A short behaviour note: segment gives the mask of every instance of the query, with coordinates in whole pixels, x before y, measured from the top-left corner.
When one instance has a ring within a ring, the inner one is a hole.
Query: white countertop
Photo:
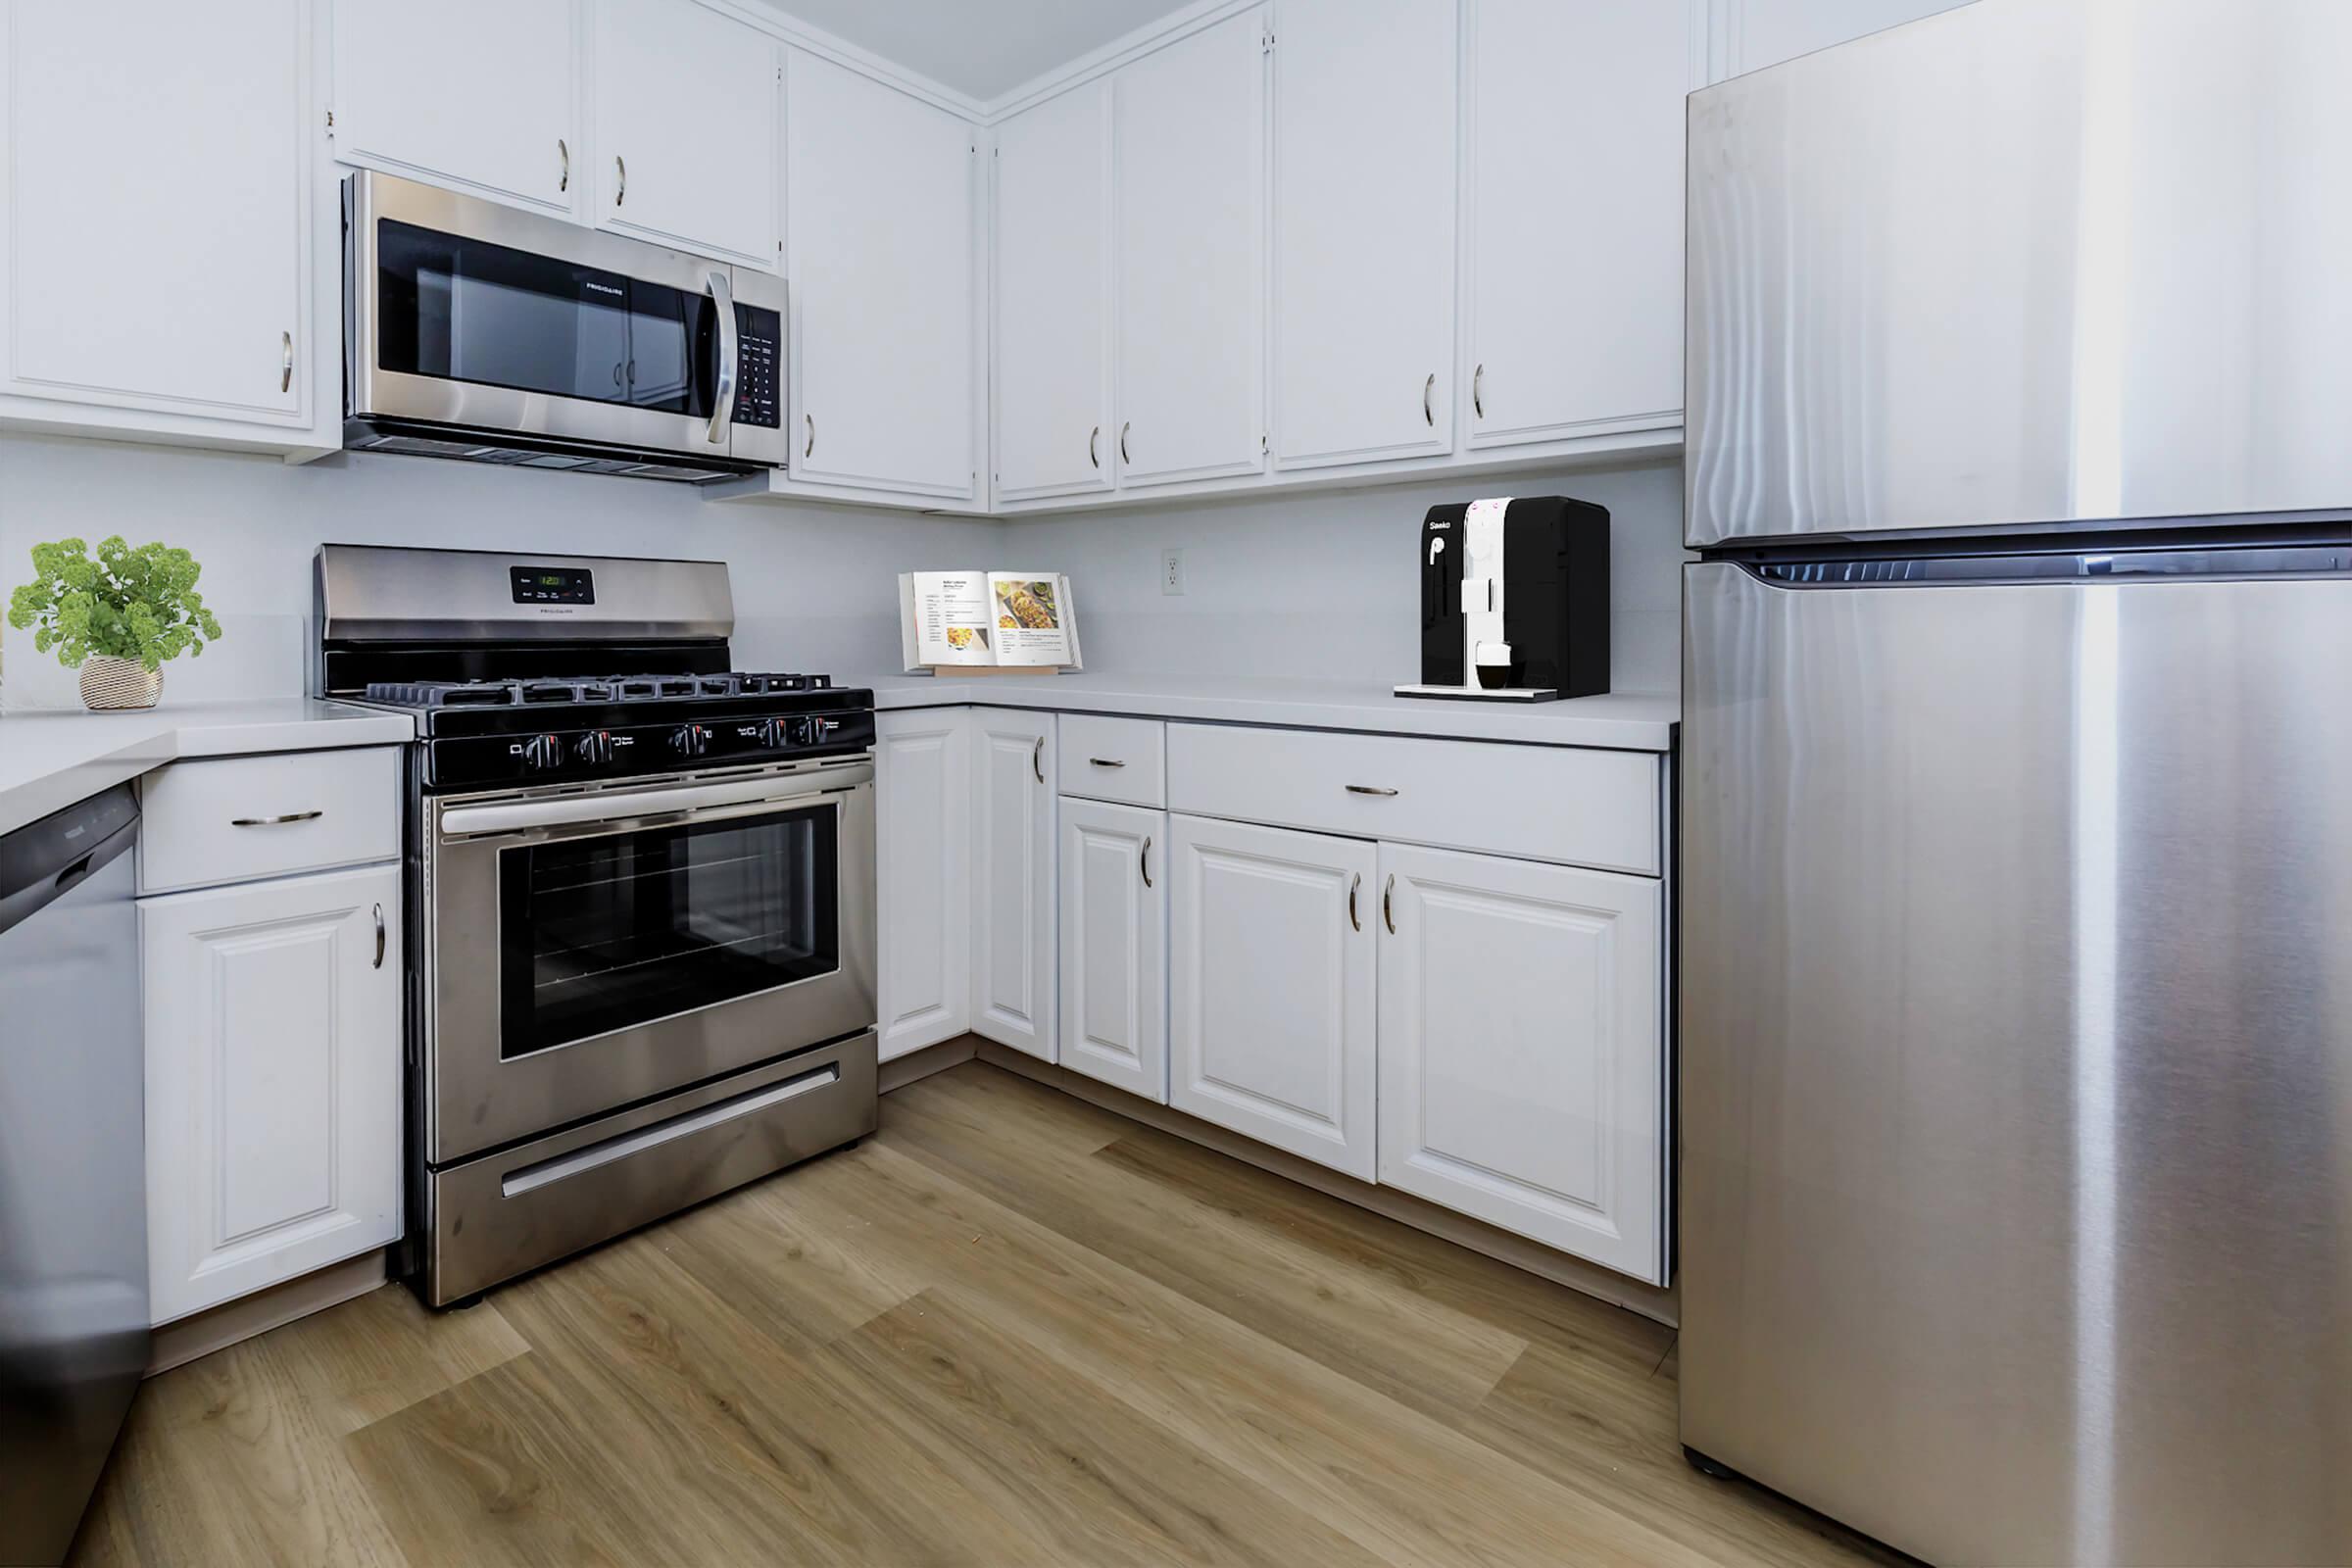
[[[404,743],[414,737],[414,723],[407,714],[309,698],[286,698],[254,702],[174,705],[168,701],[153,710],[106,712],[28,710],[0,713],[0,832],[7,832],[177,759]]]
[[[1530,705],[1469,700],[1397,698],[1389,683],[1306,681],[1271,678],[1078,673],[1069,675],[887,676],[864,679],[841,677],[840,685],[871,685],[880,710],[971,704],[1168,718],[1652,752],[1671,751],[1680,714],[1679,699],[1671,695],[1622,693]]]

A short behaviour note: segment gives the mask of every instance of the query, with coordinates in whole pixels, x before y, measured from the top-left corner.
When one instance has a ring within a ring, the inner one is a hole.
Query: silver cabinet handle
[[[319,818],[323,813],[322,808],[263,817],[244,817],[232,819],[231,825],[238,827],[265,827],[296,823]]]
[[[1139,863],[1144,884],[1148,890],[1154,886],[1150,870],[1149,856],[1152,843],[1152,837],[1148,835],[1142,844],[1139,856]]]
[[[375,948],[372,967],[380,969],[385,959],[387,939],[387,929],[382,906],[379,902],[373,907],[374,934]]]
[[[1392,798],[1398,795],[1398,789],[1349,784],[1344,787],[1349,793],[1371,797]]]
[[[569,175],[569,157],[567,144],[564,139],[559,137],[559,149],[561,168],[559,190],[563,192],[567,191]]]
[[[708,274],[708,292],[714,305],[718,327],[718,359],[712,410],[708,428],[708,441],[722,446],[730,439],[732,412],[739,372],[740,341],[728,274],[715,267]]]
[[[1109,760],[1099,758],[1089,758],[1091,765],[1105,768],[1122,768],[1127,764],[1121,760]]]
[[[1099,440],[1101,432],[1101,427],[1098,423],[1091,432],[1089,442],[1090,463],[1096,469],[1100,469],[1101,464],[1099,453]]]
[[[805,413],[804,416],[807,430],[807,436],[804,457],[812,457],[814,438],[813,416]]]
[[[1434,428],[1434,388],[1436,376],[1435,372],[1431,372],[1425,382],[1423,403],[1426,423]]]
[[[1131,420],[1123,423],[1119,438],[1119,453],[1123,466],[1131,463],[1128,448],[1128,434],[1131,429]]]
[[[1388,878],[1384,890],[1382,904],[1384,921],[1390,934],[1395,935],[1396,931],[1393,908],[1393,897],[1396,880],[1393,872]]]
[[[1358,914],[1357,897],[1362,879],[1359,873],[1352,876],[1348,899],[1348,913],[1352,929],[1359,932],[1362,930]]]
[[[1045,739],[1042,735],[1035,742],[1032,760],[1036,781],[1043,784],[1045,779],[1042,769],[1042,756]]]
[[[616,154],[614,159],[617,174],[617,186],[614,204],[615,210],[625,203],[626,187],[626,175],[625,161]]]
[[[294,368],[294,351],[293,338],[290,331],[281,332],[281,394],[289,391]]]
[[[1483,400],[1483,381],[1484,368],[1482,363],[1474,369],[1473,390],[1474,412],[1477,417],[1484,418]]]

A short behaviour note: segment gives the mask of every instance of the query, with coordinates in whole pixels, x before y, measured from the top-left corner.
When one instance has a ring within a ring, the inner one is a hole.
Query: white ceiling
[[[766,0],[775,9],[984,103],[1182,7],[1182,0]]]

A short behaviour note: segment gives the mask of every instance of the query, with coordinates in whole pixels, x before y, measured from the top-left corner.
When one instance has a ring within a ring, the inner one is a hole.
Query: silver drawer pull
[[[263,817],[244,817],[232,819],[231,825],[243,828],[284,825],[317,819],[323,815],[322,808]]]
[[[1359,872],[1352,877],[1348,896],[1347,912],[1352,929],[1358,932],[1362,929],[1358,912],[1357,899],[1362,879]]]
[[[1154,886],[1150,869],[1149,857],[1152,844],[1152,837],[1148,835],[1143,842],[1139,854],[1139,865],[1145,887],[1149,889]]]
[[[1126,764],[1124,760],[1109,760],[1099,758],[1090,758],[1090,763],[1094,766],[1107,768],[1123,768]]]
[[[1397,789],[1350,784],[1344,787],[1348,792],[1365,796],[1389,798],[1396,797],[1399,793]]]
[[[1033,749],[1032,763],[1036,781],[1042,784],[1046,781],[1042,766],[1042,756],[1045,739],[1042,735],[1036,739]]]
[[[381,970],[386,955],[387,931],[382,905],[379,903],[373,906],[374,953],[372,967]]]

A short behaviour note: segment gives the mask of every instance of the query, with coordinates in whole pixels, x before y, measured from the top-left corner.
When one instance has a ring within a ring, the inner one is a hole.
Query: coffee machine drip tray
[[[1429,684],[1407,684],[1394,687],[1394,695],[1400,697],[1537,703],[1561,700],[1563,694],[1556,688],[1489,688]]]

